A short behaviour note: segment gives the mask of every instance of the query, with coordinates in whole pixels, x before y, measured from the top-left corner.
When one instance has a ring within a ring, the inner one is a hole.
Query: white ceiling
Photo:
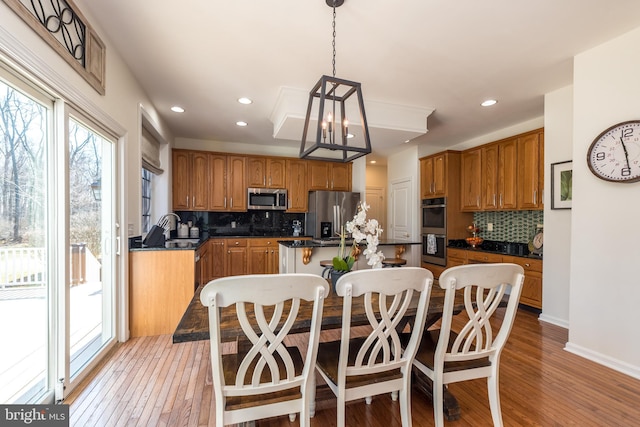
[[[361,82],[366,109],[367,101],[436,110],[428,117],[428,132],[410,142],[445,148],[543,115],[544,94],[572,83],[572,56],[640,26],[640,0],[348,0],[337,9],[336,34],[336,77]],[[187,1],[75,0],[81,10],[98,21],[95,25],[102,37],[118,50],[176,137],[243,143],[299,147],[299,140],[274,139],[271,116],[282,87],[309,91],[322,74],[332,75],[332,9],[322,0],[191,0]],[[404,147],[403,142],[387,136],[372,140],[373,156],[386,156]],[[496,98],[499,104],[487,109],[478,105],[486,98]],[[247,107],[235,101],[244,95],[255,102]],[[186,108],[183,114],[172,113],[169,108],[176,104]],[[250,124],[242,129],[234,124],[241,119]],[[111,83],[107,74],[107,91]]]

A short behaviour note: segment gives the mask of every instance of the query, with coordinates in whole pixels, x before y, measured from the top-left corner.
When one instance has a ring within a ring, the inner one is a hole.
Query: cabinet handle
[[[477,196],[477,205],[479,208],[480,204],[480,196]]]
[[[503,205],[503,195],[504,194],[500,193],[499,202],[499,206],[502,207]]]
[[[233,208],[233,198],[230,198],[230,208]]]
[[[268,250],[269,249],[265,250],[265,253],[268,254]]]
[[[228,250],[227,253],[230,254],[231,252],[232,251]]]
[[[225,195],[224,200],[224,208],[228,207],[227,206],[227,199]]]
[[[524,263],[525,267],[530,267],[530,263],[525,263],[525,265]]]
[[[496,195],[494,192],[493,196],[493,200],[492,205],[495,206],[496,206]]]
[[[189,196],[187,196],[186,199],[186,206],[189,207]]]
[[[328,188],[329,188],[329,182],[327,178],[325,187]]]
[[[536,204],[537,202],[537,190],[534,190],[533,197],[533,204]]]
[[[240,243],[237,241],[233,244],[237,245]]]
[[[194,195],[192,198],[192,207],[195,207],[196,205],[196,199]]]

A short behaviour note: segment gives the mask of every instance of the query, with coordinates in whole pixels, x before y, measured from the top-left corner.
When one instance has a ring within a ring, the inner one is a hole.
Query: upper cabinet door
[[[210,177],[211,181],[209,193],[209,209],[215,211],[227,210],[227,155],[209,154]]]
[[[540,149],[540,141],[539,134],[535,133],[518,138],[518,177],[517,175],[518,185],[517,204],[519,209],[524,209],[537,210],[542,209],[542,195],[539,187],[540,181],[539,177]]]
[[[264,188],[284,188],[286,184],[285,159],[254,157],[249,157],[247,160],[247,187]]]
[[[207,153],[184,150],[174,150],[172,154],[172,171],[173,175],[172,180],[172,200],[174,210],[208,210],[209,173],[208,158]]]
[[[245,176],[246,158],[242,156],[228,156],[227,169],[227,194],[229,198],[227,205],[227,210],[234,211],[247,211],[247,188]]]
[[[482,160],[481,154],[482,148],[475,149],[463,152],[461,156],[461,209],[467,211],[473,211],[480,210],[481,206]]]
[[[330,165],[331,177],[331,189],[335,191],[351,191],[351,163],[333,163]]]
[[[306,212],[308,208],[308,193],[306,175],[307,177],[307,162],[304,160],[290,160],[286,160],[287,178],[288,201],[289,205],[287,211],[290,212]]]
[[[512,210],[517,208],[517,139],[513,139],[499,144],[498,173],[498,208],[503,209]]]
[[[308,186],[309,190],[329,190],[330,188],[329,164],[327,162],[317,161],[308,161],[307,166],[307,170]]]
[[[247,160],[247,186],[250,187],[265,188],[267,185],[267,171],[266,158],[261,158],[249,157]]]

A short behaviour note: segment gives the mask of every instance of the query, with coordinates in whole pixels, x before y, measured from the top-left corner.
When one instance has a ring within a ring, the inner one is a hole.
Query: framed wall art
[[[572,161],[570,160],[551,164],[551,209],[571,209],[572,205]]]

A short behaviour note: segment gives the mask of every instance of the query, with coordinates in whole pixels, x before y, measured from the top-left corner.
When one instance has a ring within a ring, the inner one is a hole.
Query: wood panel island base
[[[161,250],[135,251],[129,252],[130,262],[130,271],[129,275],[130,297],[129,307],[130,313],[130,331],[131,337],[149,336],[169,334],[173,333],[194,294],[194,277],[195,273],[194,250],[175,250],[163,249]]]
[[[324,268],[320,265],[320,261],[333,259],[338,253],[339,241],[321,243],[311,240],[304,241],[279,241],[279,270],[280,274],[295,273],[308,273],[321,275]],[[421,242],[384,240],[379,243],[378,250],[382,251],[386,259],[401,258],[407,261],[406,266],[420,266]],[[355,270],[372,268],[367,263],[367,258],[361,253],[367,246],[361,244],[361,252],[353,268]]]

